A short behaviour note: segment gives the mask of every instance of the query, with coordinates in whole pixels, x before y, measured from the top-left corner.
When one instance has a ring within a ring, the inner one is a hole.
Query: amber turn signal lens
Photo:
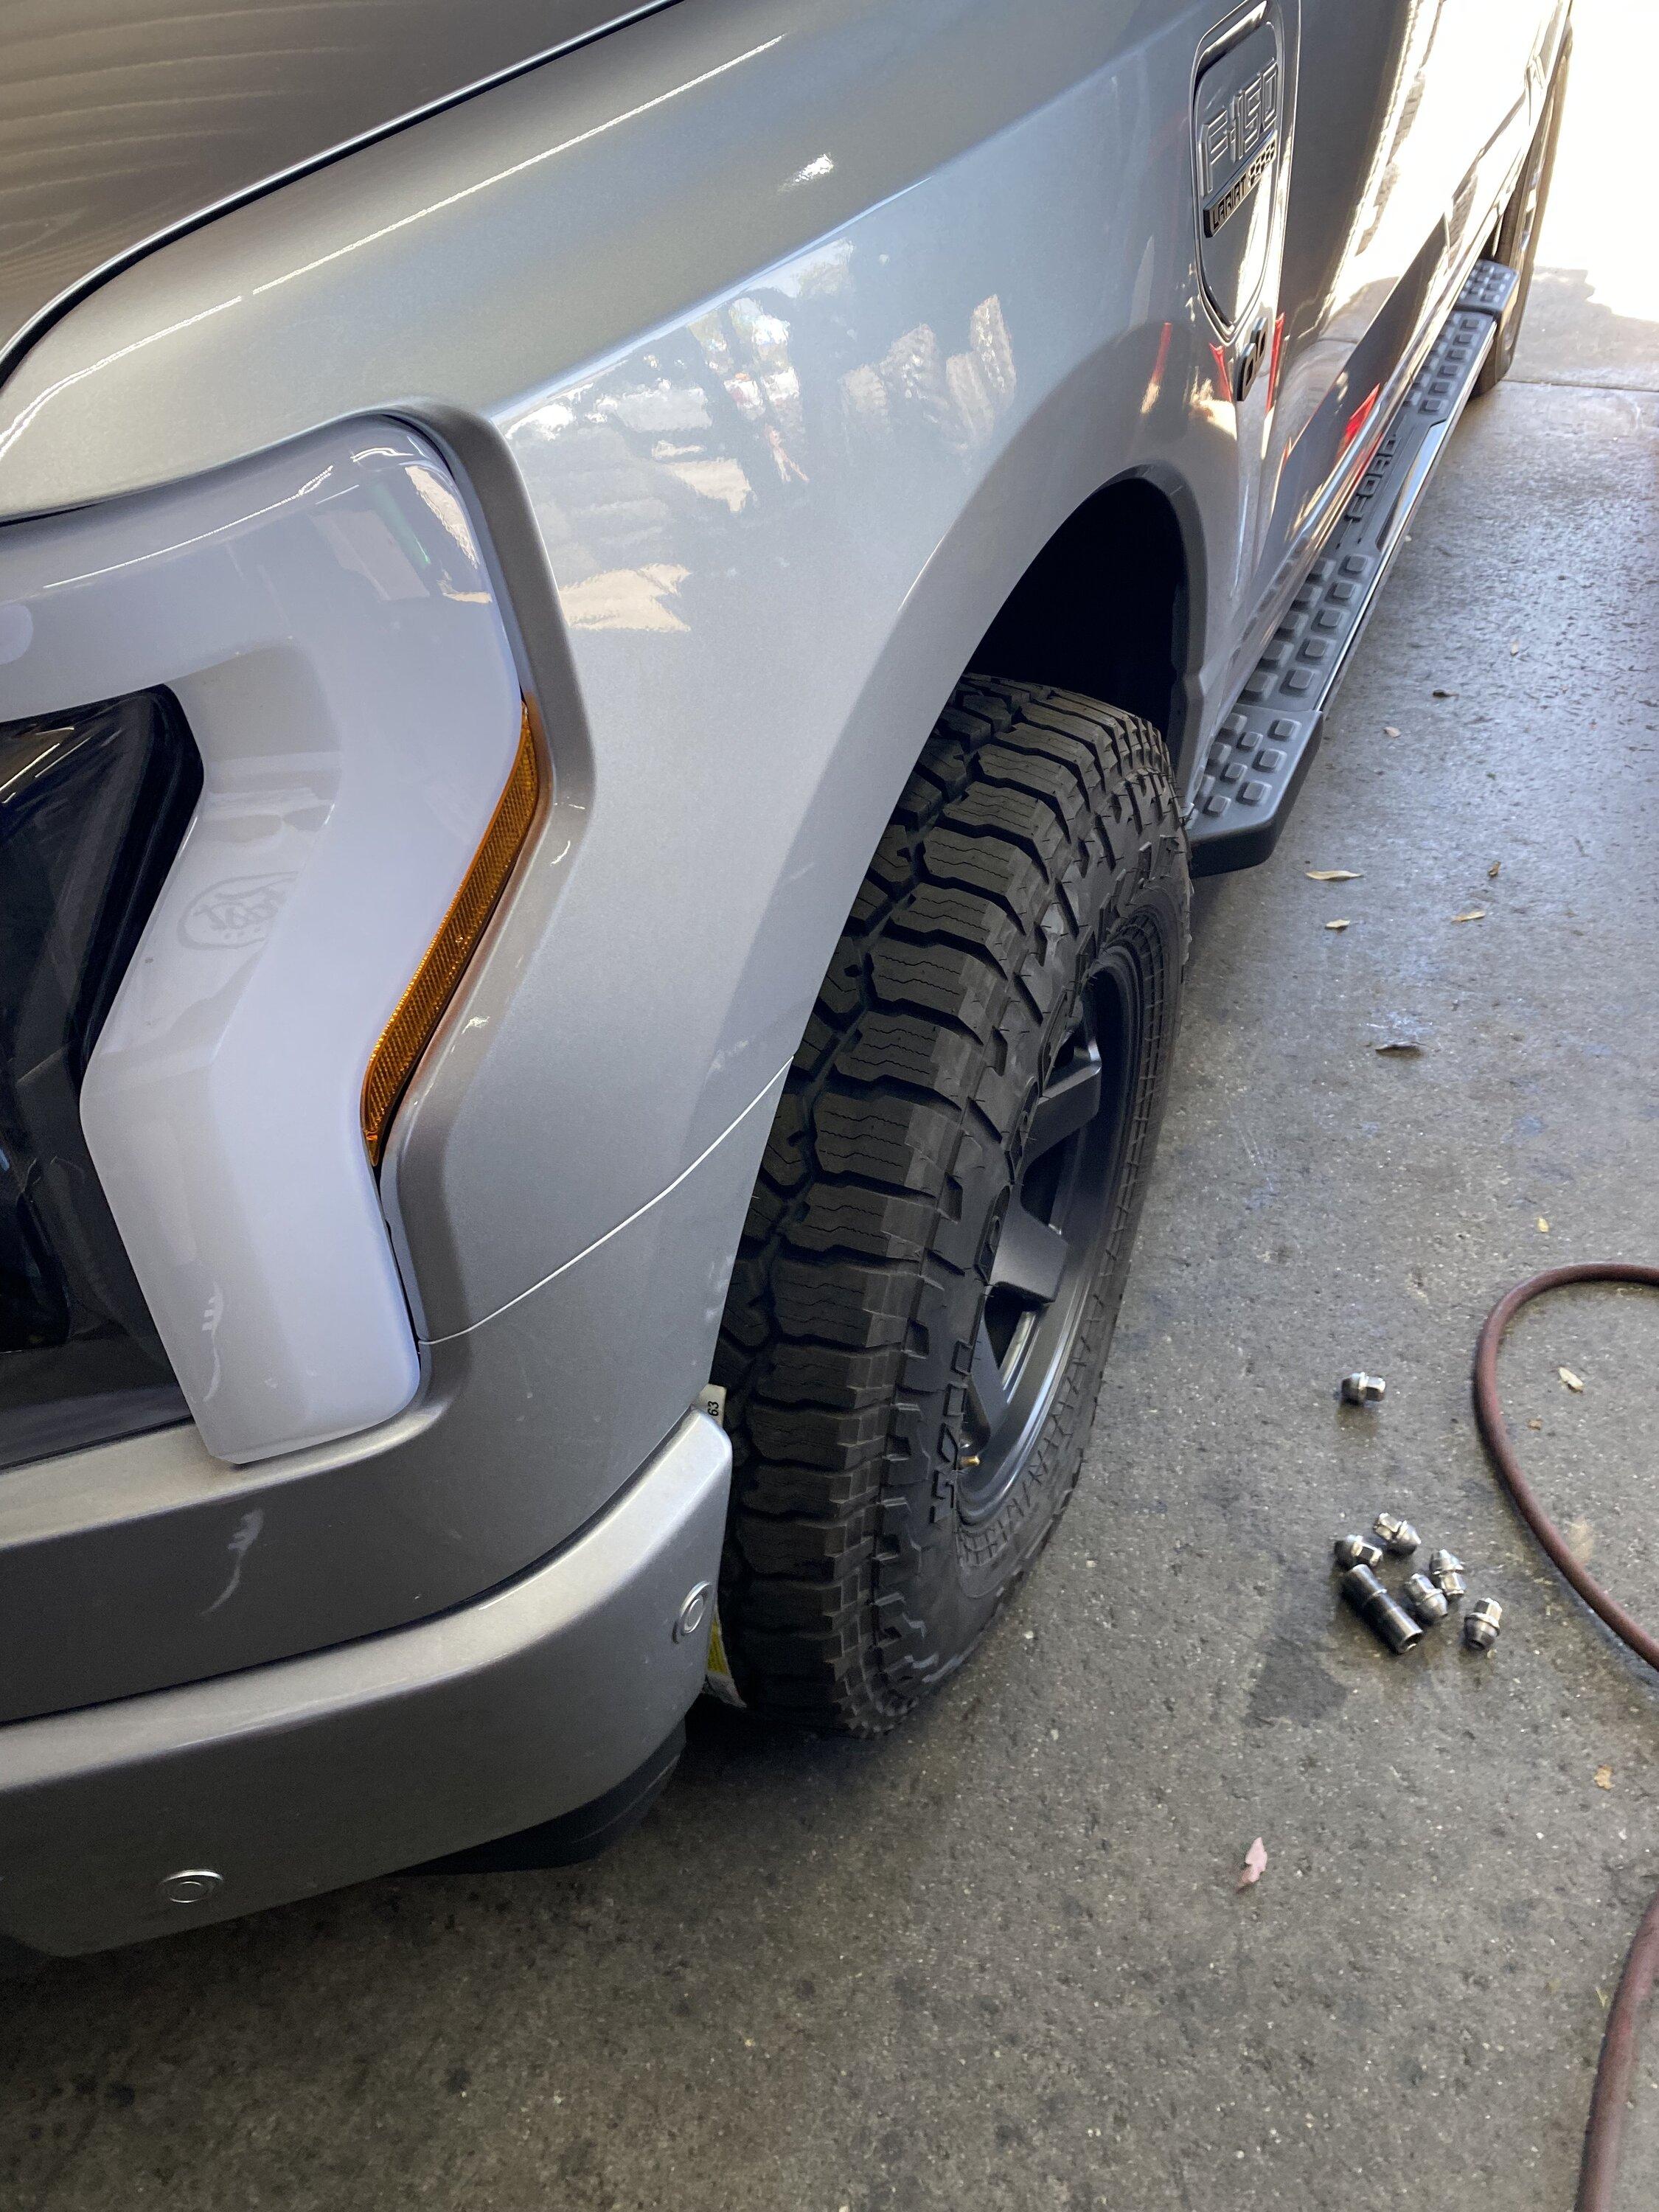
[[[375,1046],[365,1077],[362,1104],[362,1133],[371,1163],[379,1166],[395,1109],[484,932],[534,820],[540,791],[539,767],[526,706],[516,757],[501,799],[470,868],[441,925]]]

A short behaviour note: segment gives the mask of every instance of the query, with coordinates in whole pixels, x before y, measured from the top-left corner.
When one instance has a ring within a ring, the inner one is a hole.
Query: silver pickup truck
[[[3,0],[0,246],[0,1932],[39,1952],[91,1950],[417,1864],[544,1863],[597,1847],[651,1802],[702,1686],[816,1728],[882,1732],[963,1662],[1054,1528],[1079,1474],[1161,1113],[1187,951],[1189,878],[1264,859],[1311,763],[1331,693],[1458,412],[1511,358],[1560,107],[1566,0],[451,0],[183,9],[146,0]]]

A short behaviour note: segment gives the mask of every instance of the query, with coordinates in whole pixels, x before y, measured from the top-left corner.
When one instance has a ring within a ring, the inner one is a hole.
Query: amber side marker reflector
[[[536,815],[540,787],[539,769],[526,706],[517,754],[501,799],[470,868],[441,925],[375,1046],[366,1073],[362,1101],[362,1131],[372,1164],[379,1166],[395,1109],[489,923]]]

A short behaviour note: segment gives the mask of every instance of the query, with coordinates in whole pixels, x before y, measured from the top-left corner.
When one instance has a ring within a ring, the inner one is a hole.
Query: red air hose
[[[1478,1425],[1496,1471],[1518,1510],[1564,1577],[1622,1642],[1659,1672],[1659,1641],[1644,1630],[1598,1584],[1573,1555],[1523,1476],[1509,1442],[1498,1391],[1497,1361],[1504,1334],[1519,1309],[1544,1292],[1576,1282],[1624,1282],[1659,1289],[1659,1267],[1611,1261],[1559,1267],[1536,1274],[1508,1292],[1488,1315],[1476,1345],[1473,1393]],[[1659,1973],[1659,1900],[1657,1894],[1646,1911],[1628,1954],[1605,2032],[1585,2139],[1575,2212],[1613,2212],[1620,2146],[1629,2094],[1637,2061],[1638,2026]]]

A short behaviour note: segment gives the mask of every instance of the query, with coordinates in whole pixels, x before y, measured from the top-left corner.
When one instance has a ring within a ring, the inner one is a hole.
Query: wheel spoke
[[[988,1435],[994,1431],[1007,1411],[1008,1397],[988,1330],[981,1322],[975,1344],[969,1377],[969,1395],[979,1420]]]
[[[1023,1157],[1028,1165],[1083,1128],[1099,1110],[1102,1095],[1102,1065],[1098,1046],[1089,1037],[1078,1054],[1058,1072],[1037,1100]]]
[[[1058,1290],[1067,1253],[1067,1242],[1060,1231],[1042,1221],[1018,1201],[1009,1207],[992,1265],[991,1286],[1013,1291],[1030,1303],[1040,1305],[1051,1302]]]

